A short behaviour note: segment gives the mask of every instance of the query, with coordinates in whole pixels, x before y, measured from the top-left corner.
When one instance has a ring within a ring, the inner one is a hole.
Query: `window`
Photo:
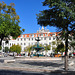
[[[26,35],[25,36],[26,38]]]
[[[42,36],[41,39],[42,40],[43,40]]]
[[[24,42],[26,39],[27,38],[24,38]]]
[[[37,37],[37,34],[35,34],[35,37]]]
[[[50,35],[51,37],[51,34]]]
[[[21,44],[22,46],[22,43]]]
[[[5,43],[1,44],[4,45],[4,44]]]
[[[34,34],[32,34],[32,37],[34,37]]]
[[[46,37],[43,39],[46,40]]]
[[[45,42],[44,45],[47,45]]]
[[[51,42],[49,42],[49,45],[51,45]]]
[[[30,47],[30,42],[29,45]]]
[[[43,36],[43,34],[40,35]]]
[[[29,40],[30,42],[30,37]]]
[[[31,37],[31,35],[28,36]]]
[[[24,49],[25,51],[25,46]]]
[[[22,37],[21,40],[22,42]]]
[[[10,45],[11,47],[11,42]]]
[[[53,40],[55,40],[55,37],[53,37]]]
[[[19,43],[16,44],[19,45]]]
[[[54,35],[55,35],[55,33],[51,34]]]
[[[46,34],[45,35],[46,37]]]
[[[40,34],[37,35],[40,36]]]
[[[23,44],[26,45],[26,43]]]
[[[51,37],[49,37],[49,40],[51,40]]]
[[[23,37],[23,35],[20,36]]]
[[[33,41],[33,38],[32,39]]]
[[[17,39],[18,41],[20,40],[18,39]]]

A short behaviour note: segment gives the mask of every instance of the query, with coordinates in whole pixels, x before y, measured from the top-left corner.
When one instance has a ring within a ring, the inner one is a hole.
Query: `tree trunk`
[[[1,47],[2,43],[3,38],[0,38],[0,45]]]
[[[65,40],[65,71],[69,70],[68,69],[68,31],[66,31]]]

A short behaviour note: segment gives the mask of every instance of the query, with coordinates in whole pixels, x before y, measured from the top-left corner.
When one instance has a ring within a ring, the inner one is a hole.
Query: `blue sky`
[[[20,27],[25,29],[25,32],[23,34],[34,33],[38,32],[36,31],[39,30],[39,27],[41,30],[41,26],[37,24],[36,14],[40,13],[38,12],[43,10],[48,8],[43,6],[42,7],[42,2],[45,0],[0,0],[0,2],[3,1],[7,4],[9,5],[10,3],[14,3],[15,5],[15,7],[17,15],[21,16],[20,17],[20,21],[19,25]],[[56,32],[56,28],[55,27],[51,27],[47,26],[47,29],[51,30],[49,31],[52,32]]]

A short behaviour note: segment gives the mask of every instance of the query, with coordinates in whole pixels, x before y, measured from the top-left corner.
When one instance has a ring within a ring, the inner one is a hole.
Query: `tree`
[[[55,45],[57,43],[54,41],[52,41],[52,45]]]
[[[6,38],[10,36],[9,35],[13,37],[14,38],[18,37],[24,30],[23,28],[21,31],[21,27],[19,25],[19,21],[20,23],[19,19],[20,19],[16,12],[15,7],[14,9],[15,4],[14,3],[10,3],[10,5],[5,4],[7,3],[2,2],[1,4],[0,2],[0,45],[1,47],[2,40],[5,38],[7,40]]]
[[[41,27],[42,25],[45,26],[49,25],[50,26],[54,26],[58,28],[58,30],[62,31],[61,32],[61,35],[63,35],[65,39],[65,70],[68,70],[68,54],[67,56],[68,50],[68,37],[70,33],[74,33],[75,31],[75,0],[46,0],[43,2],[43,6],[47,6],[50,8],[42,11],[41,10],[39,14],[37,14],[37,20],[39,25],[40,23]]]
[[[30,54],[31,50],[35,49],[32,47],[35,47],[35,45],[30,45],[32,46],[27,46],[24,51],[29,52]]]
[[[18,55],[21,51],[21,46],[19,45],[15,45],[15,44],[11,46],[10,49],[12,52],[16,52]]]
[[[2,49],[1,45],[0,47],[0,51]]]
[[[74,53],[75,47],[75,41],[72,41],[71,44],[70,44],[73,49],[73,53]]]
[[[7,47],[5,47],[5,52],[7,52],[11,50]]]
[[[47,50],[50,50],[51,45],[48,45],[46,46]]]
[[[73,41],[72,40],[71,45],[73,48],[74,50],[75,48],[75,42]]]
[[[61,53],[65,51],[64,47],[65,47],[63,43],[61,41],[60,45],[59,43],[55,50],[55,53],[61,52]]]

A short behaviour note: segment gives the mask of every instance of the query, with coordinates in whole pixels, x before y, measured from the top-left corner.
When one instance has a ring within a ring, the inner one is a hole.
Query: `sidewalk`
[[[47,58],[32,58],[26,57],[28,58],[19,59],[15,59],[15,62],[13,63],[5,63],[2,61],[0,61],[0,70],[13,70],[17,71],[15,70],[20,71],[26,71],[39,72],[49,72],[59,70],[60,71],[64,71],[63,67],[64,69],[64,61],[60,59],[62,58],[49,58],[51,57]],[[75,63],[73,66],[69,66],[69,71],[75,71]],[[2,59],[1,57],[1,60],[6,60],[10,59],[10,60],[15,58],[6,57],[8,58],[4,58]]]

